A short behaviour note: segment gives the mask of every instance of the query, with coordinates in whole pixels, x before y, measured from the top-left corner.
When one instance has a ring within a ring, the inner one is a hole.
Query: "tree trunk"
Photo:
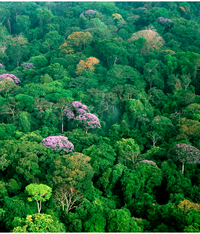
[[[62,121],[61,119],[62,123],[62,131],[61,129],[63,135],[63,115],[62,117]]]
[[[40,209],[39,202],[36,200],[38,211],[38,213],[40,213]]]
[[[182,164],[182,172],[184,175],[184,161]]]
[[[40,201],[39,214],[41,211],[41,204],[42,200],[40,200]]]

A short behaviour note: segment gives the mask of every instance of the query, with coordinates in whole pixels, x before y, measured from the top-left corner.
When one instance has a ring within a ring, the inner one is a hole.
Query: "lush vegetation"
[[[200,41],[199,2],[29,2],[0,2],[0,163],[0,231],[17,232],[178,232],[200,232],[200,70]]]

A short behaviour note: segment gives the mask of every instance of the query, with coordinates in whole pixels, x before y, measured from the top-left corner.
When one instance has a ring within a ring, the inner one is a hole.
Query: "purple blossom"
[[[80,17],[83,17],[84,15],[85,14],[86,15],[91,14],[95,15],[93,14],[98,14],[98,12],[93,10],[88,10],[86,11],[81,13]]]
[[[0,62],[0,69],[3,69],[4,68],[2,64]]]
[[[73,101],[75,102],[72,102],[71,106],[66,106],[63,111],[66,115],[66,116],[69,120],[73,120],[78,124],[76,125],[81,124],[86,130],[87,133],[87,130],[93,128],[100,128],[101,126],[98,118],[94,115],[90,113],[87,113],[87,106],[77,101]]]
[[[88,10],[84,12],[86,13],[84,14],[96,14],[98,12],[93,10]]]
[[[84,30],[82,31],[88,31],[92,28],[88,28]]]
[[[89,113],[85,113],[87,114],[77,116],[76,119],[76,120],[81,122],[83,125],[85,129],[91,129],[100,128],[101,126],[99,120],[96,115]]]
[[[79,101],[76,101],[72,102],[72,107],[75,109],[82,108],[82,103],[78,102]]]
[[[74,119],[74,115],[75,116],[73,112],[71,110],[67,110],[66,115],[67,118],[70,119]]]
[[[74,145],[70,142],[69,142],[67,137],[61,136],[50,136],[48,137],[43,139],[41,143],[43,145],[47,147],[47,148],[51,148],[51,149],[60,153],[61,154],[72,152],[74,149]]]
[[[156,20],[159,21],[161,24],[166,25],[170,25],[172,22],[173,21],[167,18],[160,17]]]
[[[87,106],[86,105],[82,105],[82,109],[86,110],[87,108]]]
[[[139,162],[142,163],[146,163],[156,166],[156,163],[150,160],[143,160]]]
[[[195,164],[199,164],[200,162],[200,150],[190,145],[184,144],[176,144],[175,146],[168,151],[168,158],[169,158],[176,162],[177,161],[182,162],[180,163]]]
[[[143,7],[140,7],[136,8],[136,10],[147,10],[147,8]]]
[[[80,109],[77,110],[77,114],[79,115],[83,115],[87,112],[85,110],[80,108]]]
[[[2,80],[9,78],[14,82],[17,84],[21,81],[14,75],[12,74],[3,74],[1,75],[0,76],[0,81],[4,81]]]
[[[64,114],[66,114],[66,117],[69,119],[74,119],[75,116],[72,110],[71,111],[69,106],[66,106],[63,111]]]
[[[21,66],[24,68],[31,69],[35,69],[36,67],[35,68],[33,63],[25,63]]]

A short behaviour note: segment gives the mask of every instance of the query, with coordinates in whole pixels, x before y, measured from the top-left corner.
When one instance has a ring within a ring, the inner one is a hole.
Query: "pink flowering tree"
[[[81,123],[82,123],[82,124],[85,129],[87,134],[88,129],[93,129],[102,127],[101,126],[99,120],[94,114],[89,113],[85,113],[85,114],[77,116],[76,119],[78,121]]]
[[[70,120],[74,120],[77,116],[81,114],[85,114],[86,112],[87,106],[82,104],[83,103],[77,102],[79,101],[75,101],[69,106],[65,106],[64,110],[63,111],[68,119]]]
[[[82,17],[88,15],[94,15],[98,14],[98,12],[94,10],[88,10],[86,11],[81,13],[80,17]]]
[[[77,124],[77,127],[80,123],[86,131],[87,134],[88,130],[89,129],[93,129],[102,127],[101,126],[99,120],[94,114],[88,113],[87,112],[87,106],[77,101],[74,101],[70,106],[66,106],[63,112],[64,112],[68,120],[72,120],[74,121],[72,122]]]
[[[15,75],[11,74],[3,74],[1,75],[0,76],[0,81],[3,81],[5,79],[9,79],[16,83],[17,85],[20,81]]]
[[[156,163],[150,160],[143,160],[138,163],[146,163],[147,164],[156,166]]]
[[[36,68],[33,63],[25,63],[21,65],[23,66],[22,67],[25,69],[25,68],[28,69],[35,69]]]
[[[43,145],[47,147],[48,148],[50,148],[55,151],[60,153],[61,154],[69,153],[73,151],[74,150],[74,146],[69,140],[68,142],[68,138],[63,136],[50,136],[48,137],[43,139],[41,143]]]
[[[170,26],[172,24],[172,20],[168,19],[169,18],[160,17],[156,19],[158,20],[157,21],[164,26]]]
[[[135,9],[139,11],[142,10],[147,10],[147,8],[143,7],[139,7]]]
[[[185,163],[188,164],[199,164],[200,162],[200,150],[190,145],[184,144],[176,144],[175,146],[168,151],[168,158],[172,159],[174,162],[179,161],[182,165],[182,173],[184,173],[184,167]]]

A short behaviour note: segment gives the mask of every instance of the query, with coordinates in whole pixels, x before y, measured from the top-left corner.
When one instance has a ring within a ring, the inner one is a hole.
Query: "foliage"
[[[45,200],[49,200],[51,196],[52,190],[49,186],[42,184],[31,184],[27,186],[26,187],[25,189],[28,194],[28,195],[33,196],[28,198],[28,201],[33,201],[35,200],[37,204],[38,212],[39,214],[41,211],[42,206],[41,203],[47,201]]]
[[[17,85],[20,81],[15,75],[11,74],[3,74],[1,75],[0,76],[0,81],[3,81],[5,79],[9,79],[16,83]]]
[[[108,231],[111,232],[117,231],[118,232],[139,232],[141,231],[140,227],[138,227],[135,221],[130,217],[130,213],[125,210],[122,209],[118,210],[116,209],[111,211],[108,217]]]
[[[177,144],[172,148],[170,149],[168,153],[168,157],[172,159],[174,162],[178,161],[182,163],[182,173],[184,173],[184,163],[191,164],[196,164],[200,163],[199,159],[200,157],[200,151],[196,148],[190,145],[184,144]]]
[[[20,232],[65,232],[65,228],[63,224],[58,221],[52,220],[54,219],[50,216],[52,215],[42,214],[32,214],[34,215],[29,215],[25,218],[21,218],[17,217],[13,220],[13,224],[14,228],[12,231],[17,233]]]
[[[98,64],[99,62],[99,60],[97,58],[93,57],[89,57],[86,62],[84,60],[80,60],[78,66],[77,64],[77,69],[76,73],[77,75],[81,75],[83,72],[83,71],[88,69],[92,72],[93,72],[95,68],[94,69],[94,65]]]
[[[131,38],[129,40],[131,43],[134,40],[138,40],[140,38],[145,38],[146,40],[146,41],[142,49],[141,48],[141,53],[145,54],[150,52],[151,51],[157,50],[164,45],[164,41],[162,37],[153,29],[149,28],[149,29],[142,30],[132,34]]]
[[[133,166],[135,164],[137,160],[137,156],[139,155],[140,151],[139,146],[135,143],[134,139],[129,138],[127,139],[122,138],[122,140],[115,143],[115,148],[118,155],[118,163],[124,164],[125,166],[130,167],[130,161]]]
[[[200,177],[199,159],[200,139],[200,71],[199,2],[46,2],[25,2],[0,2],[0,168],[0,232],[157,232],[200,232],[199,209]],[[29,199],[36,199],[35,202],[28,202],[26,188],[31,189]]]
[[[66,184],[72,188],[77,190],[86,194],[91,190],[93,174],[94,174],[93,170],[90,164],[89,165],[90,158],[87,156],[83,154],[76,152],[74,152],[74,153],[57,157],[51,164],[47,174],[47,178],[53,187],[54,185],[58,186],[62,186]]]

